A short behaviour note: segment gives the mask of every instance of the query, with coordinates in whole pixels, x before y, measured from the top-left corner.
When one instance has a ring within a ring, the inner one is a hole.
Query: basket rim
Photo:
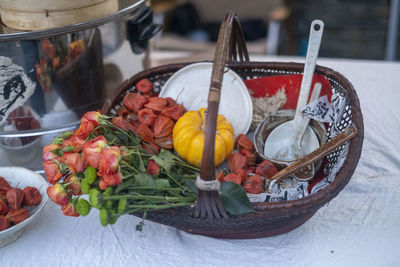
[[[346,90],[351,104],[352,117],[352,121],[358,130],[358,134],[350,141],[349,148],[346,160],[333,181],[325,188],[313,194],[302,199],[293,200],[281,202],[265,202],[251,203],[256,212],[260,212],[268,210],[274,213],[281,213],[290,210],[297,210],[289,213],[293,215],[302,213],[304,209],[309,209],[313,207],[317,209],[338,195],[338,194],[350,180],[354,172],[360,157],[361,153],[364,135],[364,130],[363,117],[361,112],[359,100],[355,89],[348,79],[338,72],[330,68],[318,65],[316,65],[315,74],[320,74],[326,76],[330,81],[334,81]],[[121,84],[119,88],[114,91],[113,95],[106,100],[102,108],[102,113],[107,114],[116,103],[120,95],[133,86],[141,79],[150,75],[161,74],[167,72],[174,72],[187,65],[200,62],[211,62],[209,61],[197,61],[190,62],[171,64],[159,66],[147,69],[136,74]],[[304,69],[304,64],[295,62],[261,62],[253,61],[251,62],[230,62],[226,65],[235,71],[249,69],[272,69],[280,71],[291,71],[302,74]]]

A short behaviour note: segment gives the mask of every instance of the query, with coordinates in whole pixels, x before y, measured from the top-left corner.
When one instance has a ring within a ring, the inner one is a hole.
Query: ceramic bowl
[[[264,155],[264,146],[267,139],[270,133],[278,126],[285,122],[293,119],[296,110],[278,110],[278,111],[266,117],[260,122],[255,131],[254,136],[254,142],[255,148],[257,153],[261,158],[266,159],[274,163],[277,167],[280,170],[295,162],[293,161],[275,160]],[[317,137],[319,142],[319,146],[323,145],[326,141],[327,137],[327,132],[325,126],[320,121],[310,120],[309,128],[315,133]],[[315,163],[315,172],[321,167],[322,160],[320,160]],[[302,141],[301,146],[304,151],[313,152],[307,150]]]
[[[0,248],[14,241],[20,237],[26,229],[29,224],[38,217],[40,213],[45,205],[48,199],[46,192],[48,185],[47,181],[39,174],[25,168],[17,167],[0,167],[0,176],[5,178],[9,184],[13,187],[17,187],[23,189],[27,186],[32,186],[37,188],[40,192],[42,196],[41,202],[38,206],[26,207],[29,211],[30,217],[24,221],[9,228],[0,232]]]

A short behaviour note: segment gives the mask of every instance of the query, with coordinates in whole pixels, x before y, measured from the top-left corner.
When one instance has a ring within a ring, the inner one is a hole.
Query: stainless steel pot
[[[15,163],[15,150],[18,154],[18,146],[12,148],[14,157],[10,157],[7,144],[16,142],[5,143],[5,139],[40,136],[42,146],[35,146],[40,150],[62,131],[74,129],[79,123],[79,119],[87,110],[95,110],[101,107],[106,97],[126,79],[144,68],[144,61],[148,53],[147,47],[149,39],[161,29],[160,25],[153,24],[152,9],[145,5],[146,0],[119,0],[119,10],[115,13],[92,20],[62,27],[45,30],[26,32],[13,32],[4,26],[0,32],[0,144],[0,166],[11,165],[22,165],[34,170],[42,170],[41,157],[37,157],[33,160],[22,146],[19,160]],[[40,127],[31,127],[27,126],[18,128],[17,122],[24,121],[25,114],[20,118],[7,119],[9,113],[19,106],[29,107],[40,119]]]

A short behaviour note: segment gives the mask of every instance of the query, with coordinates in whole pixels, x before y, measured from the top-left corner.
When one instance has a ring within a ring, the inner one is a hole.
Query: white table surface
[[[359,164],[350,182],[338,196],[322,208],[308,221],[300,227],[288,233],[275,237],[247,240],[225,240],[193,235],[165,226],[147,221],[142,232],[137,232],[134,227],[141,219],[127,215],[120,218],[116,225],[104,227],[100,225],[97,212],[93,211],[86,217],[75,218],[63,216],[59,206],[51,202],[47,203],[40,217],[32,224],[18,240],[0,249],[0,266],[252,266],[400,266],[400,255],[397,244],[400,239],[400,115],[400,64],[375,61],[364,61],[329,59],[319,59],[318,64],[332,68],[344,74],[352,82],[358,93],[364,118],[365,128],[364,146]],[[251,60],[302,61],[302,58],[273,57],[257,56]]]

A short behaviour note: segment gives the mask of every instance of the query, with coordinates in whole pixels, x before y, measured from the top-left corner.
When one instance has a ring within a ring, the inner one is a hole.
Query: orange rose
[[[61,184],[58,183],[54,185],[47,188],[46,193],[47,191],[47,194],[52,201],[61,206],[66,205],[68,202],[68,194]]]
[[[79,127],[75,134],[75,135],[79,137],[79,138],[86,139],[90,133],[94,130],[95,127],[99,125],[99,118],[100,114],[99,112],[91,111],[92,112],[88,112],[82,117],[80,126]]]
[[[115,186],[120,184],[122,180],[122,173],[120,172],[115,172],[117,173],[107,174],[102,174],[101,177],[101,181],[103,181],[103,187],[104,185],[104,184],[108,186]]]
[[[53,151],[62,148],[59,145],[55,144],[51,144],[46,146],[43,148],[43,161],[51,160],[53,159],[57,159],[59,157],[58,154],[54,153]]]
[[[99,170],[100,176],[106,174],[111,174],[115,173],[118,169],[120,153],[120,150],[118,146],[112,146],[108,148],[103,148],[100,155],[99,166]]]
[[[65,139],[62,141],[62,145],[64,149],[67,145],[68,146],[74,147],[74,150],[69,152],[80,152],[82,149],[85,142],[85,140],[75,135],[73,135],[67,139]]]
[[[71,152],[64,152],[63,159],[65,163],[68,167],[71,172],[73,173],[82,172],[84,169],[84,161],[81,155],[82,154]]]
[[[74,174],[70,174],[65,181],[68,185],[67,184],[67,189],[69,189],[73,195],[80,195],[82,194],[79,180],[78,179]]]
[[[62,206],[62,208],[61,208],[64,215],[67,216],[78,217],[80,216],[78,212],[77,213],[75,206],[71,203],[73,202],[68,202],[67,204]]]
[[[83,155],[87,166],[90,166],[94,168],[98,168],[99,164],[100,156],[102,150],[105,146],[107,141],[104,136],[99,136],[94,139],[86,142],[83,147]]]
[[[52,160],[47,160],[43,162],[43,166],[47,180],[50,182],[48,183],[54,184],[58,182],[62,176],[62,175],[59,164],[56,161]]]

